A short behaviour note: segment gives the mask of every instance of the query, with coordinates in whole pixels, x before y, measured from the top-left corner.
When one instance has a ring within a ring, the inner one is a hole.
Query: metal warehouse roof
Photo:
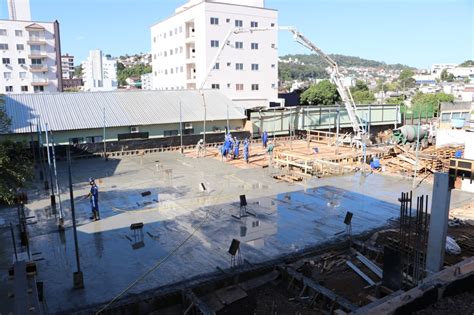
[[[107,127],[133,126],[175,123],[180,122],[179,104],[181,103],[183,122],[203,121],[204,117],[203,98],[197,90],[181,90],[179,91],[123,91],[103,92],[16,94],[4,95],[6,113],[11,119],[11,133],[30,133],[30,124],[36,132],[37,117],[41,119],[41,124],[48,123],[50,129],[55,131],[103,128],[103,109],[105,108]],[[208,121],[227,119],[227,105],[229,119],[242,119],[246,117],[241,109],[237,108],[234,103],[217,90],[205,90],[204,92],[207,109],[206,117]]]

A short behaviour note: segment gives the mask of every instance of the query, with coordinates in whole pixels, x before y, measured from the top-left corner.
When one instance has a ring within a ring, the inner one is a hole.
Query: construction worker
[[[267,132],[265,130],[262,136],[262,143],[264,148],[267,148],[268,136]]]
[[[94,221],[100,220],[99,207],[98,202],[98,198],[99,194],[98,187],[95,182],[94,178],[90,177],[89,179],[89,183],[91,187],[89,194],[85,197],[90,199],[92,215],[90,218],[92,220],[96,220]]]
[[[239,155],[239,141],[235,138],[234,144],[234,148],[233,151],[234,155],[233,157],[234,159],[238,159]]]
[[[273,157],[273,153],[274,145],[271,140],[266,151],[269,155],[270,160],[270,164],[272,163]]]
[[[244,159],[246,163],[249,163],[249,142],[247,138],[245,138],[244,143],[244,148],[243,152],[244,156]]]
[[[200,139],[197,144],[196,147],[197,156],[198,158],[200,157],[202,153],[204,148],[204,144],[203,139]]]

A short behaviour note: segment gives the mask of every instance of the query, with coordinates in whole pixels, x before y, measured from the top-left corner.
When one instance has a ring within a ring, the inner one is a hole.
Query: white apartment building
[[[30,19],[29,4],[28,0],[9,0],[8,5],[10,15],[8,20],[0,20],[0,93],[22,93],[45,92],[53,92],[62,91],[61,63],[56,61],[61,57],[60,44],[59,24],[57,21],[53,22],[35,22],[28,20],[20,20],[17,18],[26,18]]]
[[[109,91],[116,90],[118,86],[116,71],[116,60],[104,55],[101,50],[91,50],[86,61],[82,62],[84,89],[86,91]]]
[[[163,21],[151,27],[152,66],[153,70],[153,87],[158,90],[199,89],[221,45],[226,45],[221,53],[204,85],[205,89],[218,89],[237,104],[243,107],[268,106],[270,101],[277,101],[278,93],[278,30],[249,32],[233,35],[224,43],[224,39],[230,30],[237,28],[276,28],[278,21],[278,11],[265,8],[263,0],[192,0],[175,10],[175,14]]]
[[[446,69],[446,70],[455,68],[458,65],[452,64],[433,64],[431,67],[431,74],[436,76],[438,78],[440,77],[443,70]]]
[[[145,90],[152,90],[154,89],[153,84],[153,73],[149,73],[141,75],[141,79],[142,89]]]
[[[62,74],[62,78],[65,79],[72,79],[74,75],[74,56],[72,56],[68,54],[61,56]]]

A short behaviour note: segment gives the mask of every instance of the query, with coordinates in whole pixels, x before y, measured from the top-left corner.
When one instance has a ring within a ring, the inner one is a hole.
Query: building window
[[[243,21],[241,20],[235,20],[235,27],[243,27]]]
[[[251,43],[251,49],[254,50],[258,50],[259,46],[259,44],[257,43]]]
[[[26,63],[26,59],[24,58],[18,58],[18,64],[21,65],[25,65]]]
[[[26,72],[19,72],[19,78],[21,79],[25,79],[26,77]]]
[[[243,49],[243,42],[235,42],[235,48],[238,49]]]
[[[170,74],[173,74],[174,72],[173,68],[170,68]]]
[[[271,86],[272,88],[276,88],[276,84],[274,83],[272,83]]]
[[[168,73],[167,69],[166,68],[164,74],[167,75]]]
[[[184,70],[183,66],[180,66],[180,72],[182,73],[184,71],[183,68]]]
[[[184,47],[180,46],[179,51],[181,53],[183,53],[183,48]]]
[[[259,69],[259,64],[252,64],[251,66],[251,70],[254,71],[258,71]]]
[[[21,86],[21,92],[28,92],[28,86]]]
[[[231,63],[229,62],[227,62],[227,66],[230,67],[231,65]]]
[[[215,48],[219,47],[219,41],[217,40],[211,40],[211,47],[215,47]]]
[[[251,90],[254,91],[258,91],[259,89],[259,85],[257,84],[252,84],[251,86]]]
[[[229,18],[227,18],[226,21],[226,23],[230,23],[231,19]]]
[[[17,44],[16,47],[18,51],[23,51],[24,49],[24,45],[22,44]]]
[[[182,26],[179,26],[179,33],[182,33],[183,29]]]
[[[218,25],[219,23],[219,19],[216,17],[211,17],[210,20],[210,24],[213,25]]]
[[[78,137],[74,138],[69,138],[69,143],[72,145],[76,145],[84,142],[84,139],[81,137]]]
[[[11,72],[4,72],[4,79],[11,79],[12,75],[11,77]]]
[[[164,132],[164,136],[177,136],[179,133],[179,131],[177,130],[165,130]]]
[[[169,32],[169,33],[170,38],[173,34],[173,31],[171,29]]]
[[[33,58],[35,59],[31,59],[32,65],[42,65],[42,60],[38,58]]]
[[[7,65],[11,64],[10,63],[10,58],[2,58],[2,64]]]
[[[275,27],[275,23],[271,23],[271,27]]]
[[[271,64],[271,68],[275,68],[275,64]]]
[[[0,36],[7,36],[7,30],[5,29],[0,29]]]
[[[236,91],[243,91],[244,87],[244,85],[242,84],[236,84]]]
[[[170,54],[169,52],[170,56],[173,55],[173,51],[174,50],[170,49]]]
[[[13,86],[6,86],[5,89],[6,92],[13,92]]]
[[[175,35],[178,34],[178,29],[176,28],[175,27],[174,32]]]
[[[175,54],[179,53],[178,52],[178,48],[176,46],[175,50]]]
[[[241,63],[236,63],[235,65],[235,69],[238,70],[243,70],[243,64]]]
[[[23,34],[22,30],[15,30],[15,36],[20,37],[24,36],[23,35]]]
[[[220,64],[219,63],[215,63],[214,68],[212,69],[217,70],[221,69],[220,68]]]
[[[227,88],[231,88],[231,83],[227,83]]]
[[[164,57],[167,57],[167,51],[164,51]]]
[[[8,44],[4,43],[0,43],[0,50],[8,50]]]
[[[254,21],[251,21],[250,27],[251,26],[253,28],[257,28],[258,26],[258,22]]]
[[[211,88],[214,89],[220,89],[220,84],[211,84]]]
[[[276,48],[276,46],[273,42],[273,44],[271,44],[271,48]]]

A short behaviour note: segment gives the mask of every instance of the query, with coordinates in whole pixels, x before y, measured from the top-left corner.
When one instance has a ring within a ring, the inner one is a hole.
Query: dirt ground
[[[288,283],[280,280],[279,282],[275,284],[269,283],[263,286],[247,292],[249,297],[233,303],[217,313],[219,315],[230,315],[253,314],[259,315],[260,314],[297,314],[301,315],[320,314],[324,314],[328,312],[318,311],[318,306],[309,307],[305,301],[295,300],[288,300],[300,295],[296,290],[288,290]]]
[[[437,315],[448,314],[452,315],[461,314],[474,314],[474,291],[469,291],[455,296],[443,298],[425,309],[414,313],[418,315]]]

